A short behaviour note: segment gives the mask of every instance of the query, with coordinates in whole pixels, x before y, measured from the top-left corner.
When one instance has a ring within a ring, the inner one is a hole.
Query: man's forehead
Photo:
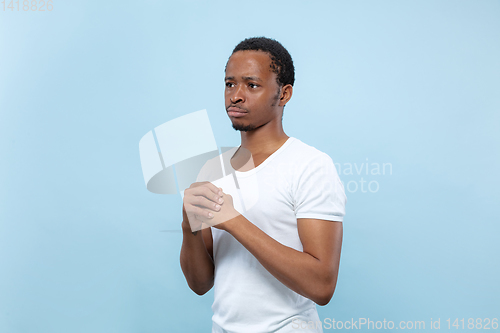
[[[249,81],[263,81],[260,77],[256,76],[242,76],[240,77],[242,80]],[[234,76],[227,76],[226,75],[225,80],[235,80],[236,77]]]
[[[229,72],[234,71],[243,72],[238,76],[246,76],[246,77],[267,75],[275,73],[272,70],[271,63],[272,63],[270,55],[266,52],[262,51],[248,50],[243,51],[238,51],[232,54],[228,61],[226,68],[226,73],[229,76],[233,76]],[[252,73],[258,73],[261,75],[252,75]]]

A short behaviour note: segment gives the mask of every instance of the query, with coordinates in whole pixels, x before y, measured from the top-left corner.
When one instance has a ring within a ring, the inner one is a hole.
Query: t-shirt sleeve
[[[309,218],[343,222],[345,211],[346,198],[343,184],[341,182],[332,160],[326,153],[322,153],[311,159],[307,165],[303,167],[293,187],[294,193],[294,206],[296,218]]]

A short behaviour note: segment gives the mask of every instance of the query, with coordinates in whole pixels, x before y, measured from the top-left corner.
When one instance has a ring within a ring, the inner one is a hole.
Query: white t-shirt
[[[206,163],[198,177],[198,181],[209,180],[233,196],[235,207],[243,216],[267,234],[282,244],[300,251],[304,250],[298,236],[297,218],[310,218],[342,222],[345,211],[346,196],[332,160],[328,155],[291,136],[281,147],[255,168],[246,172],[234,171],[229,163],[224,163],[226,175],[235,172],[239,189],[232,186],[225,186],[213,181],[213,175],[209,175],[210,163],[220,163],[219,157]],[[213,333],[228,332],[248,333],[271,332],[322,332],[321,325],[315,330],[296,329],[300,323],[312,321],[316,323],[319,319],[314,302],[296,293],[284,285],[266,270],[253,255],[230,234],[225,231],[212,228],[215,271],[213,313]],[[230,160],[237,148],[223,154],[225,160]]]

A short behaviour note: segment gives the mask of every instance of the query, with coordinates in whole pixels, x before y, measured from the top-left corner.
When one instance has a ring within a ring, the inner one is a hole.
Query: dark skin
[[[342,223],[315,219],[297,219],[297,228],[304,251],[299,251],[281,244],[266,234],[234,209],[232,197],[209,182],[193,184],[184,194],[183,217],[183,242],[181,250],[181,267],[191,289],[200,295],[205,293],[212,288],[214,279],[213,244],[211,228],[203,228],[201,234],[192,235],[190,224],[197,225],[202,223],[228,232],[237,240],[276,278],[289,288],[321,305],[326,305],[333,296],[337,280],[342,240]],[[276,81],[277,75],[270,70],[271,60],[267,53],[260,51],[238,51],[230,57],[226,69],[225,105],[228,113],[240,111],[247,112],[238,117],[229,115],[234,127],[250,129],[241,133],[241,146],[251,152],[256,167],[286,142],[288,137],[283,131],[281,119],[284,105],[290,100],[293,90],[291,85],[280,86]],[[239,156],[237,151],[231,161],[234,167]]]
[[[230,117],[234,126],[253,126],[255,130],[241,132],[241,146],[251,151],[256,167],[289,139],[283,130],[281,119],[284,105],[290,100],[293,90],[292,85],[279,86],[276,80],[278,76],[270,70],[271,60],[268,54],[261,51],[239,51],[232,55],[226,68],[225,87],[225,102],[226,110],[241,109],[248,112],[241,118]]]

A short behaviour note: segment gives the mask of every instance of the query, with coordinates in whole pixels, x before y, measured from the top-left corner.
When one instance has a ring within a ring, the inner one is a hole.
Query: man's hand
[[[230,221],[241,214],[234,208],[233,200],[232,196],[223,192],[223,199],[224,203],[221,205],[221,209],[217,212],[214,213],[214,217],[209,220],[203,222],[208,224],[218,229],[225,230],[229,227]]]
[[[202,223],[209,223],[213,218],[215,213],[221,210],[221,205],[224,203],[222,190],[209,182],[198,182],[193,184],[184,192],[183,205],[183,218],[189,222],[192,231],[199,231],[202,227]]]

